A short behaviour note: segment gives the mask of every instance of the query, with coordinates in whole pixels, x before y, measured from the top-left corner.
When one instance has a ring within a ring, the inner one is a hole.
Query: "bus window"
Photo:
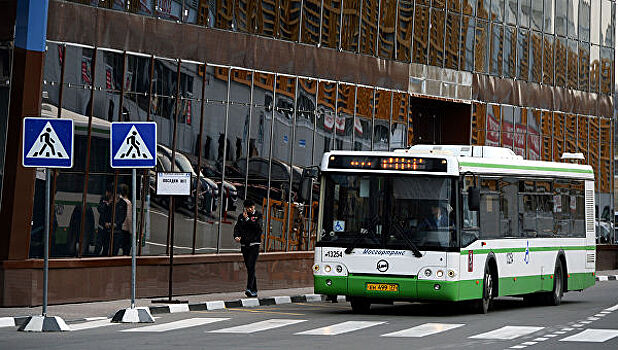
[[[461,246],[464,247],[477,240],[479,232],[478,217],[478,211],[472,211],[469,209],[468,194],[468,189],[474,187],[475,184],[474,177],[466,176],[463,180],[463,184],[461,187],[461,199],[460,203],[462,209],[461,222]]]
[[[498,179],[486,179],[481,179],[481,192],[480,215],[480,239],[489,239],[498,238],[501,236],[500,231],[500,198],[498,190]]]
[[[517,197],[518,188],[518,184],[517,180],[507,178],[499,181],[500,195],[500,232],[502,237],[519,237],[519,221]]]

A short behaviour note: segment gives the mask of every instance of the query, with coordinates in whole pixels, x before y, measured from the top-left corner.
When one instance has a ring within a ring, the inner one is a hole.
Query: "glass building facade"
[[[559,161],[563,152],[582,152],[597,176],[597,235],[600,243],[614,242],[614,133],[613,104],[610,114],[593,102],[598,99],[614,101],[615,1],[606,0],[353,0],[193,0],[81,1],[77,3],[176,22],[181,26],[200,26],[237,35],[240,41],[262,36],[288,44],[291,49],[312,46],[323,52],[348,57],[370,56],[378,62],[396,62],[410,68],[409,86],[397,88],[379,82],[369,85],[351,79],[278,69],[258,69],[254,66],[196,61],[192,58],[157,52],[133,52],[116,46],[48,40],[45,58],[41,115],[75,120],[75,167],[53,173],[52,257],[112,256],[115,237],[104,230],[98,205],[107,192],[116,193],[123,184],[131,185],[130,173],[109,168],[109,128],[112,121],[155,121],[158,126],[158,159],[155,171],[138,171],[137,192],[139,255],[194,254],[239,251],[231,235],[244,199],[253,199],[265,216],[264,251],[312,250],[316,234],[318,185],[304,199],[300,191],[306,168],[319,165],[323,153],[332,150],[391,150],[419,143],[453,143],[509,147],[526,159]],[[192,172],[192,195],[184,198],[156,196],[156,171]],[[29,257],[42,256],[44,177],[36,176]],[[542,92],[537,99],[519,90],[527,86]],[[200,45],[181,38],[183,45]],[[287,64],[285,56],[280,58],[282,67]],[[0,89],[0,117],[3,109]]]

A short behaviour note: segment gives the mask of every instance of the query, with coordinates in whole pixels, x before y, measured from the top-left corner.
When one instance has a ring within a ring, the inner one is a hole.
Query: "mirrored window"
[[[579,15],[579,0],[567,0],[567,30],[569,38],[576,39],[578,38],[578,31],[579,27],[578,23]]]
[[[517,65],[517,31],[515,27],[505,26],[504,49],[504,57],[503,74],[508,77],[515,78],[517,73],[516,69]]]
[[[303,2],[302,25],[302,33],[301,42],[313,45],[317,45],[319,42],[320,29],[321,17],[321,0],[306,0]]]
[[[543,53],[543,35],[539,32],[531,31],[530,50],[530,79],[532,82],[539,83],[542,81]]]
[[[374,90],[371,88],[358,86],[357,91],[356,114],[354,124],[354,150],[371,150],[372,144],[373,122]]]
[[[549,34],[554,34],[554,24],[556,16],[556,10],[554,0],[544,0],[544,10],[543,25],[543,29],[544,33]]]
[[[543,84],[554,85],[554,36],[550,35],[544,35],[543,54]]]
[[[568,54],[567,52],[568,58],[568,77],[567,86],[570,88],[577,89],[579,79],[578,70],[579,63],[578,59],[578,55],[579,49],[577,41],[569,39],[568,42]]]
[[[567,36],[567,2],[572,0],[555,0],[555,34],[562,36]]]
[[[323,0],[322,16],[321,45],[326,47],[335,48],[339,47],[340,28],[341,12],[341,0]]]
[[[431,9],[431,25],[429,51],[429,64],[435,66],[442,67],[444,62],[444,39],[445,14],[444,10],[438,9]]]
[[[427,64],[427,56],[429,28],[429,10],[427,6],[416,5],[415,9],[414,30],[414,35],[412,57],[412,62],[414,63]]]
[[[383,58],[394,59],[395,43],[395,30],[397,18],[397,0],[386,0],[381,2],[379,24],[379,35],[378,56]]]
[[[358,52],[359,28],[359,17],[361,2],[353,0],[343,0],[343,10],[341,34],[341,46],[343,50],[354,52]]]
[[[520,29],[518,32],[518,42],[517,49],[518,65],[517,63],[518,72],[517,77],[522,80],[528,80],[528,75],[530,59],[529,51],[530,37],[530,32],[525,29]]]
[[[380,7],[380,0],[361,0],[362,2],[361,10],[360,45],[360,52],[371,55],[376,55],[376,50],[378,27],[378,19]]]
[[[489,72],[490,74],[499,76],[502,75],[503,58],[504,44],[504,30],[503,25],[491,23],[491,30],[490,47]]]
[[[554,43],[555,52],[554,50],[555,58],[555,81],[556,86],[561,87],[565,87],[567,83],[567,74],[568,70],[567,61],[568,56],[567,39],[560,37],[556,37]]]
[[[504,23],[504,17],[505,5],[506,1],[504,0],[492,0],[491,3],[491,12],[490,16],[492,21],[500,23]]]
[[[475,71],[480,72],[487,72],[488,67],[489,45],[489,41],[490,35],[489,30],[489,26],[488,22],[479,19],[476,24],[475,47],[474,57],[475,61]]]
[[[543,9],[544,1],[535,0],[531,0],[530,7],[531,14],[530,17],[530,29],[537,31],[543,31],[543,24],[544,18],[543,13]],[[552,9],[547,9],[550,10]]]
[[[476,22],[474,17],[463,16],[462,27],[463,32],[462,35],[462,39],[464,40],[461,44],[460,69],[468,71],[472,71],[474,67],[475,40]]]
[[[453,13],[448,12],[446,19],[445,42],[445,67],[452,69],[458,69],[459,63],[459,51],[460,39],[461,17],[459,14]]]
[[[279,17],[278,19],[279,23],[279,28],[278,37],[285,40],[295,41],[299,41],[299,27],[301,11],[301,0],[288,0],[279,2]]]
[[[335,149],[340,150],[352,150],[352,130],[354,122],[353,115],[354,117],[354,111],[356,100],[356,89],[355,85],[349,84],[344,84],[340,83],[338,86],[337,109],[337,113],[335,119]]]
[[[405,62],[409,62],[410,58],[413,29],[414,4],[412,0],[401,0],[398,2],[397,19],[398,19],[396,45],[396,59]]]

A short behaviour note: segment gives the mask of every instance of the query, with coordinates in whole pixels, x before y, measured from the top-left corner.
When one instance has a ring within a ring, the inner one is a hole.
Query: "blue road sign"
[[[69,119],[47,118],[35,118],[30,117],[24,118],[23,125],[23,141],[22,164],[25,167],[58,168],[71,168],[73,165],[73,120]]]
[[[114,122],[111,126],[110,148],[111,168],[152,168],[156,166],[157,134],[156,122]]]

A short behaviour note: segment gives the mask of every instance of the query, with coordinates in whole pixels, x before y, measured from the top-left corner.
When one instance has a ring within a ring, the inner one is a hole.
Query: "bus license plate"
[[[398,290],[398,284],[375,283],[367,283],[366,287],[368,292],[369,291],[374,291],[393,292],[397,292]]]

